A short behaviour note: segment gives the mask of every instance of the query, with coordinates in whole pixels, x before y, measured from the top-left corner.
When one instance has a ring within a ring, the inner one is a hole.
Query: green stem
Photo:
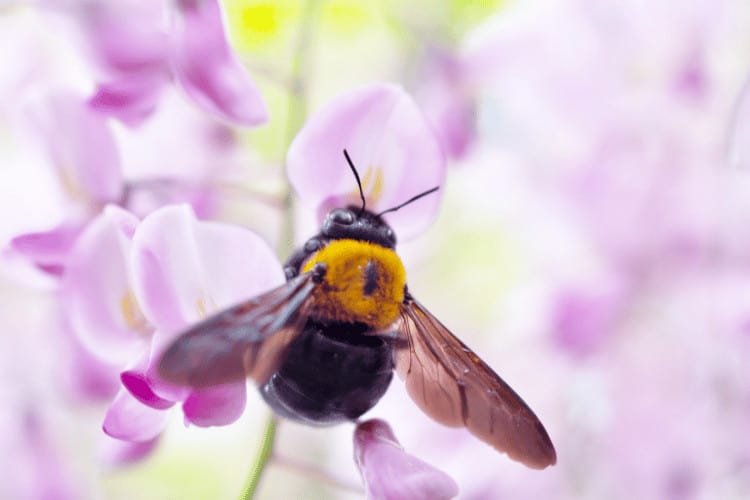
[[[304,10],[302,14],[297,48],[291,66],[291,87],[288,104],[286,131],[286,136],[282,153],[282,157],[286,156],[286,151],[303,123],[307,114],[307,103],[306,80],[309,74],[309,61],[308,57],[310,48],[317,4],[317,0],[308,0],[305,4]],[[278,420],[275,416],[271,415],[266,425],[260,448],[254,464],[251,469],[241,496],[241,500],[249,500],[253,499],[263,474],[272,457]],[[291,188],[288,184],[283,199],[284,220],[278,250],[285,257],[293,252],[294,236],[293,192]]]
[[[310,65],[309,52],[312,45],[311,41],[313,36],[314,20],[318,4],[317,0],[309,0],[305,4],[301,17],[300,31],[294,58],[291,65],[290,90],[286,121],[286,138],[282,155],[285,156],[289,146],[304,122],[307,115],[307,87],[306,82],[310,73]],[[279,248],[285,257],[292,253],[294,241],[294,199],[291,187],[287,182],[287,188],[283,198],[284,214],[284,219]]]
[[[277,422],[277,418],[271,414],[267,423],[259,451],[254,464],[251,469],[241,496],[241,500],[251,500],[253,499],[263,473],[271,457],[275,441]]]

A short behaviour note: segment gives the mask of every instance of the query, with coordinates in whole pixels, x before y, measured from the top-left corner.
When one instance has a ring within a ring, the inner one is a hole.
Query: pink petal
[[[195,228],[195,243],[203,268],[203,286],[214,307],[214,311],[220,310],[252,297],[284,283],[285,279],[281,264],[277,258],[275,253],[260,236],[242,227],[213,222],[198,222]]]
[[[117,377],[120,368],[103,362],[86,349],[76,337],[71,329],[67,318],[56,318],[55,323],[59,329],[60,343],[58,355],[65,358],[60,364],[61,372],[60,376],[75,401],[85,402],[96,401],[109,401],[115,396],[120,386]]]
[[[106,0],[96,0],[78,7],[73,13],[78,13],[78,20],[90,44],[90,49],[94,51],[101,64],[111,72],[127,75],[143,75],[147,73],[166,73],[168,48],[164,6],[163,2],[158,0],[134,0],[126,2],[113,2]]]
[[[240,382],[215,387],[193,392],[183,404],[183,409],[186,421],[201,427],[224,425],[232,423],[240,417],[245,408],[246,402],[246,385],[244,380]]]
[[[182,0],[178,2],[177,14],[172,31],[172,66],[176,79],[191,99],[205,110],[233,123],[250,126],[255,126],[267,122],[267,111],[261,95],[251,78],[236,58],[227,42],[222,21],[222,14],[218,1],[214,0],[195,1],[191,0]]]
[[[12,239],[10,244],[13,249],[23,255],[41,269],[51,274],[62,275],[68,255],[74,243],[80,234],[82,227],[76,224],[68,224],[59,226],[49,231],[23,234]]]
[[[164,331],[175,333],[208,314],[260,293],[282,283],[284,279],[280,264],[268,246],[260,237],[245,229],[225,224],[197,221],[187,204],[162,208],[146,217],[138,229],[134,238],[134,277],[138,301],[146,317]]]
[[[119,155],[114,138],[105,119],[88,107],[83,99],[71,93],[59,92],[29,107],[29,118],[43,140],[43,145],[58,173],[62,183],[72,198],[87,202],[104,203],[110,201],[117,201],[121,194],[123,187]]]
[[[316,209],[321,219],[330,208],[349,204],[360,205],[356,182],[341,151],[346,148],[359,172],[367,200],[367,208],[375,212],[384,210],[402,203],[414,196],[443,183],[445,171],[445,159],[437,137],[409,95],[398,86],[382,84],[364,87],[338,97],[311,117],[296,137],[288,152],[287,167],[290,181],[303,202]],[[402,239],[413,236],[424,230],[435,216],[441,194],[435,193],[385,217]]]
[[[468,85],[464,80],[466,74],[459,59],[449,54],[436,51],[429,55],[426,68],[420,78],[421,82],[418,88],[418,101],[433,126],[445,152],[452,158],[461,159],[466,155],[475,138],[476,132],[475,127],[476,111]]]
[[[117,136],[122,156],[125,175],[136,183],[151,182],[157,185],[145,190],[130,190],[128,201],[130,205],[134,193],[151,192],[155,200],[152,205],[163,206],[165,202],[157,203],[163,198],[177,198],[173,193],[181,191],[180,187],[188,186],[197,191],[208,191],[207,180],[226,174],[240,161],[245,161],[239,157],[233,130],[225,124],[220,123],[185,99],[183,94],[169,85],[159,93],[159,111],[135,129],[125,129]],[[191,137],[188,142],[184,137]],[[165,163],[164,158],[171,159]]]
[[[165,399],[156,394],[150,383],[147,374],[147,363],[139,363],[138,365],[121,373],[120,377],[123,387],[134,397],[143,404],[152,408],[162,410],[170,408],[174,405],[174,400]]]
[[[155,439],[165,427],[168,413],[142,404],[125,389],[121,389],[108,409],[103,424],[103,429],[106,434],[114,438],[126,441],[143,442]]]
[[[110,206],[87,226],[71,251],[66,274],[63,280],[61,297],[75,334],[85,347],[96,356],[114,363],[126,364],[141,349],[151,330],[141,314],[130,283],[129,256],[132,235],[139,220],[131,214],[114,206]]]
[[[145,375],[150,387],[158,397],[171,401],[183,401],[188,398],[191,392],[189,388],[181,386],[177,386],[164,381],[158,374],[158,365],[163,353],[171,344],[174,340],[176,336],[174,332],[167,333],[161,330],[157,330],[152,337],[150,356],[149,363],[146,368]]]
[[[159,328],[171,331],[179,330],[200,317],[199,304],[201,289],[199,278],[194,271],[198,266],[196,253],[191,241],[193,218],[191,210],[185,205],[166,207],[154,212],[143,220],[135,234],[132,258],[134,278],[138,300],[146,317]]]
[[[559,346],[575,355],[586,355],[596,351],[610,337],[615,333],[619,319],[623,315],[631,297],[623,291],[617,290],[581,290],[571,289],[561,291],[556,299],[552,313],[553,329],[553,338]]]
[[[120,466],[130,464],[138,461],[149,455],[154,449],[159,441],[160,435],[148,441],[136,442],[129,442],[104,436],[104,439],[99,448],[99,455],[100,459],[104,464],[114,466]]]
[[[89,99],[88,104],[95,110],[106,115],[114,116],[127,125],[133,127],[138,125],[155,111],[164,85],[167,81],[165,75],[159,74],[147,74],[143,76],[131,76],[99,85],[94,95]]]
[[[354,439],[355,460],[364,481],[368,499],[411,500],[449,499],[458,495],[458,486],[448,475],[404,451],[399,444],[388,424],[378,418],[358,424],[355,430]]]

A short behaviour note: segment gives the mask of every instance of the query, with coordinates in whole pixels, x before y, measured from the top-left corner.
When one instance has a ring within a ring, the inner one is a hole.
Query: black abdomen
[[[259,388],[263,397],[276,413],[284,417],[310,424],[329,424],[357,418],[376,404],[386,391],[393,375],[392,347],[382,338],[364,334],[371,329],[366,325],[359,323],[324,323],[308,320],[303,331],[292,345],[285,361],[267,383]]]

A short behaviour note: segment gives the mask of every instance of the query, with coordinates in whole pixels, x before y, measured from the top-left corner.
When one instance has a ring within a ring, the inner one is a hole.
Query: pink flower
[[[3,482],[0,486],[0,492],[4,498],[55,499],[64,500],[80,498],[84,492],[82,483],[68,462],[61,446],[59,436],[53,426],[57,422],[50,421],[46,414],[42,416],[41,408],[22,408],[14,415],[3,416],[4,411],[0,411],[0,421],[4,426],[2,439],[0,443],[0,451],[6,459],[4,466]],[[5,405],[15,406],[18,402],[4,398]]]
[[[212,188],[210,180],[225,174],[242,160],[227,126],[210,120],[170,92],[165,92],[162,111],[136,130],[121,130],[117,142],[107,120],[85,103],[84,99],[72,92],[56,91],[35,100],[27,109],[28,139],[43,152],[50,172],[44,172],[61,193],[60,199],[50,200],[57,208],[57,215],[41,230],[33,229],[13,237],[10,242],[11,248],[46,273],[58,277],[63,273],[69,251],[84,226],[108,203],[117,204],[141,216],[168,203],[189,202],[200,215],[213,214],[217,203],[217,190]]]
[[[733,114],[733,126],[730,131],[729,142],[729,161],[732,166],[741,168],[750,172],[750,75],[737,99]]]
[[[68,252],[87,220],[105,204],[118,201],[124,190],[120,158],[114,137],[105,118],[91,110],[79,96],[67,91],[56,91],[34,101],[27,109],[30,137],[44,153],[63,195],[59,209],[61,222],[50,229],[22,234],[11,240],[11,247],[32,262],[40,269],[50,274],[59,276],[63,271]]]
[[[106,118],[92,111],[82,98],[73,92],[64,90],[54,90],[31,104],[28,108],[28,117],[38,142],[46,153],[61,182],[72,197],[82,204],[96,207],[111,202],[117,201],[122,193],[123,185],[120,158],[114,137]]]
[[[368,499],[403,500],[433,500],[453,498],[458,495],[458,486],[448,475],[417,458],[405,452],[396,439],[389,425],[384,420],[372,419],[357,425],[354,436],[355,459],[365,486]]]
[[[198,391],[170,386],[158,378],[155,365],[163,349],[187,325],[214,311],[261,292],[283,282],[283,272],[273,253],[259,237],[248,231],[223,224],[197,221],[188,206],[165,206],[140,221],[125,210],[110,206],[85,229],[73,248],[63,283],[62,296],[77,337],[89,351],[100,358],[124,367],[120,377],[122,387],[107,411],[103,427],[106,434],[121,440],[146,443],[156,439],[165,425],[166,410],[180,402],[187,422],[201,426],[224,425],[235,421],[245,408],[245,380]]]
[[[224,30],[221,9],[218,0],[134,0],[127,2],[113,2],[101,0],[79,4],[48,0],[47,4],[72,15],[95,57],[107,75],[90,102],[94,108],[115,116],[127,124],[136,125],[152,113],[157,106],[164,86],[173,80],[197,106],[214,116],[231,123],[247,126],[257,126],[267,121],[267,111],[259,91],[230,48]]]
[[[507,155],[520,163],[536,193],[529,197],[541,208],[552,201],[565,219],[562,225],[579,239],[589,252],[584,258],[598,270],[587,291],[579,282],[562,284],[562,292],[554,292],[549,327],[557,344],[577,353],[592,352],[619,329],[620,318],[642,291],[662,278],[684,276],[712,262],[720,223],[718,181],[725,136],[713,132],[726,124],[727,96],[720,92],[726,85],[714,57],[733,50],[716,50],[717,18],[736,10],[727,6],[726,13],[703,1],[689,3],[670,1],[652,5],[610,6],[603,10],[596,2],[559,2],[543,6],[519,4],[479,26],[465,41],[465,63],[479,92],[482,115],[478,134],[488,143],[499,144]]]
[[[588,355],[599,350],[605,342],[618,327],[619,322],[627,312],[628,303],[632,298],[629,290],[594,290],[583,287],[579,289],[570,287],[559,291],[553,302],[552,320],[552,333],[555,343],[560,347],[575,355],[582,356]]]
[[[475,140],[476,116],[476,108],[473,102],[474,97],[470,82],[467,79],[468,73],[464,67],[462,56],[435,48],[429,51],[415,91],[418,102],[434,128],[444,150],[452,159],[461,160],[468,154]]]
[[[10,243],[11,248],[26,258],[42,271],[55,276],[62,276],[68,254],[80,232],[81,228],[75,223],[71,225],[62,225],[47,231],[22,234],[12,239]]]
[[[330,209],[350,204],[361,205],[356,183],[343,154],[344,148],[348,151],[361,177],[368,210],[377,212],[399,205],[414,196],[434,187],[442,185],[445,173],[445,158],[438,140],[422,113],[406,92],[398,86],[387,84],[364,86],[339,96],[326,106],[310,117],[291,145],[287,157],[287,168],[289,179],[302,201],[316,211],[321,220]],[[400,237],[406,239],[424,230],[435,216],[440,200],[438,195],[430,195],[396,212],[384,215]]]

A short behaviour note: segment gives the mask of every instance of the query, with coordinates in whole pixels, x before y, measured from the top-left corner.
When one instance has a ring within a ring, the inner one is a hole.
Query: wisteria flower
[[[165,85],[173,80],[197,106],[216,117],[237,125],[256,126],[267,121],[267,110],[258,89],[233,52],[226,38],[219,0],[133,0],[126,2],[112,2],[104,0],[74,4],[56,0],[50,0],[46,3],[71,15],[106,74],[90,102],[94,108],[117,117],[127,124],[136,125],[152,113],[159,103],[160,95]]]
[[[187,205],[161,208],[140,221],[133,215],[111,205],[86,228],[73,249],[63,285],[65,305],[78,338],[91,353],[125,368],[120,375],[122,387],[107,411],[103,427],[106,434],[121,440],[146,443],[158,437],[165,424],[166,410],[181,402],[186,422],[200,426],[225,425],[237,419],[245,408],[245,380],[202,390],[175,387],[160,380],[155,370],[162,351],[184,327],[211,312],[257,294],[283,282],[281,267],[270,249],[258,236],[246,230],[218,223],[197,221]]]
[[[610,336],[612,332],[617,330],[618,324],[627,312],[627,307],[632,298],[633,291],[621,284],[600,290],[585,286],[564,288],[558,291],[552,302],[551,320],[552,335],[555,342],[559,347],[575,355],[584,356],[597,351],[602,348],[602,343]]]
[[[476,117],[471,82],[467,81],[468,72],[463,68],[464,62],[461,54],[454,54],[436,48],[428,52],[426,63],[418,82],[416,93],[417,100],[436,132],[445,153],[453,159],[461,160],[468,154],[475,140]]]
[[[350,204],[359,205],[359,193],[343,153],[344,148],[348,151],[360,175],[368,209],[376,213],[398,205],[425,191],[442,184],[445,173],[445,158],[438,139],[422,113],[408,94],[400,87],[388,84],[377,84],[360,88],[340,95],[310,118],[291,144],[287,157],[287,170],[290,182],[303,202],[315,210],[321,220],[330,209]],[[401,210],[384,216],[401,238],[407,239],[424,230],[435,216],[440,198],[433,195]]]
[[[58,207],[55,217],[50,219],[43,230],[33,230],[19,234],[10,241],[11,248],[47,274],[58,277],[63,273],[68,253],[85,225],[108,203],[120,205],[140,216],[168,203],[189,202],[200,216],[214,214],[217,204],[217,190],[211,180],[225,175],[239,163],[238,150],[226,125],[210,120],[170,92],[166,92],[162,102],[164,110],[136,130],[119,130],[117,137],[108,120],[86,103],[83,97],[71,91],[57,90],[39,97],[27,106],[28,137],[42,152],[51,182],[61,194],[51,202]]]
[[[616,284],[591,282],[591,289],[583,290],[578,283],[566,283],[552,294],[550,329],[557,343],[579,353],[603,344],[597,340],[613,334],[640,286],[669,270],[682,275],[709,262],[717,236],[717,166],[723,164],[721,137],[706,132],[715,124],[725,122],[726,103],[719,102],[718,82],[704,56],[714,41],[713,25],[705,17],[716,15],[704,1],[688,4],[669,2],[659,5],[676,18],[656,31],[650,6],[609,6],[606,15],[594,4],[559,1],[540,9],[519,5],[479,26],[465,41],[465,62],[481,95],[480,135],[523,163],[530,182],[541,198],[552,198],[566,216],[565,228],[578,233],[604,270],[599,275]],[[596,79],[581,77],[596,74]]]
[[[421,499],[428,500],[449,499],[458,495],[458,486],[450,476],[404,451],[387,423],[382,420],[374,419],[357,424],[354,436],[354,449],[355,459],[364,483],[368,499],[398,500],[403,499],[416,500]]]
[[[39,269],[58,276],[62,273],[68,252],[88,219],[105,204],[117,202],[122,195],[124,188],[120,158],[114,137],[104,117],[95,112],[74,92],[60,90],[48,94],[29,104],[27,112],[30,135],[45,153],[50,169],[63,193],[60,211],[60,221],[51,229],[19,235],[11,241],[11,247],[34,263]]]
[[[735,106],[733,120],[733,126],[730,132],[728,141],[729,151],[729,163],[734,167],[750,171],[750,79],[748,79],[738,98]]]

